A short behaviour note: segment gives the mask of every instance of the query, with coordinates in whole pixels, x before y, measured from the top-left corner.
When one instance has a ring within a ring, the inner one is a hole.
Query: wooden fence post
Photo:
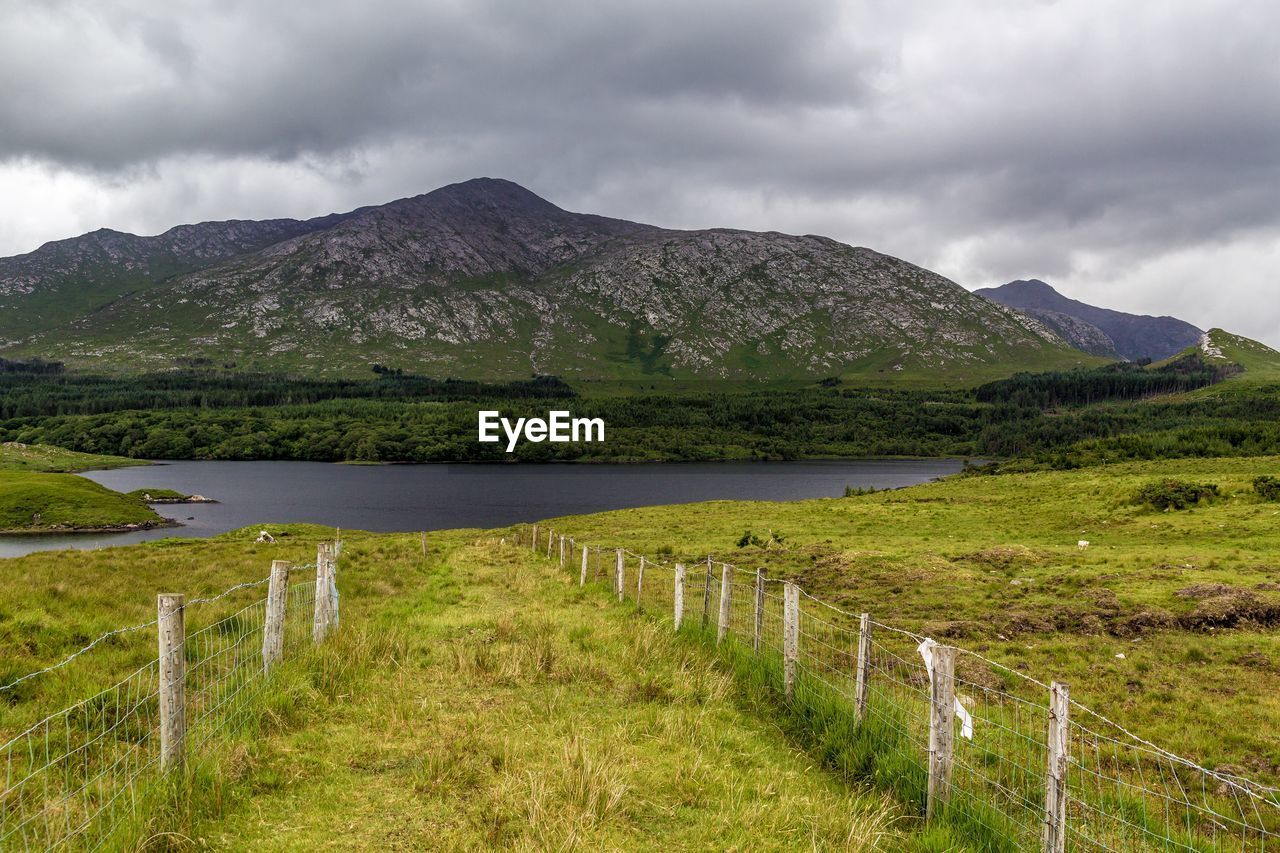
[[[1042,853],[1064,853],[1066,839],[1067,783],[1069,743],[1069,690],[1067,684],[1051,682],[1047,743],[1047,764],[1045,810],[1045,821],[1042,834]]]
[[[559,564],[562,569],[566,566],[566,538],[564,535],[560,535],[559,540]]]
[[[868,613],[861,613],[859,621],[859,635],[857,653],[855,692],[855,703],[857,719],[861,722],[865,719],[868,707],[869,685],[868,679],[871,636],[871,621]]]
[[[731,601],[732,597],[732,581],[733,569],[730,565],[726,564],[722,566],[719,616],[717,630],[717,644],[721,643],[727,635],[729,630]]]
[[[642,555],[639,559],[639,565],[637,579],[637,589],[636,602],[637,610],[641,610],[641,604],[644,576],[646,564],[646,558]]]
[[[753,651],[759,655],[763,629],[765,569],[761,567],[757,569],[755,585],[754,616]]]
[[[580,587],[585,585],[588,573],[589,553],[589,547],[585,544],[582,548],[582,553],[580,579]]]
[[[538,545],[538,525],[532,525],[531,538],[531,550],[536,552]]]
[[[184,615],[185,597],[180,594],[158,594],[157,599],[158,624],[159,684],[158,695],[160,723],[160,760],[162,772],[181,767],[184,761],[186,724],[185,711],[185,623]]]
[[[269,672],[273,665],[279,660],[283,653],[284,636],[289,570],[289,562],[281,560],[276,560],[272,562],[263,628],[263,664],[264,674]]]
[[[316,571],[314,590],[313,643],[319,645],[324,639],[328,626],[328,613],[330,600],[328,594],[328,560],[329,546],[325,543],[321,543],[317,546]]]
[[[949,646],[931,645],[929,651],[931,662],[930,696],[931,706],[929,736],[929,767],[926,818],[932,821],[949,798],[953,759],[955,702],[954,677],[955,649]]]
[[[673,595],[674,607],[674,630],[679,631],[682,625],[684,610],[684,599],[686,572],[684,564],[676,563],[675,570],[674,591]]]
[[[554,530],[549,530],[548,533],[546,557],[549,561],[552,557],[552,552],[555,535]]]
[[[783,650],[784,654],[784,694],[788,697],[793,696],[796,662],[798,655],[799,627],[799,588],[795,583],[787,581],[784,586]]]
[[[705,632],[709,623],[709,613],[711,590],[713,578],[712,559],[709,554],[706,563],[706,569],[703,594],[702,613],[702,627]]]
[[[623,549],[617,548],[616,553],[615,588],[619,603],[623,601],[625,597],[625,577],[624,554]]]

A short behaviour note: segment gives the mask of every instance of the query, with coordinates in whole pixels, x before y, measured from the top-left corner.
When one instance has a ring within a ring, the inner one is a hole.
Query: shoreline
[[[0,536],[31,536],[89,534],[111,534],[136,532],[148,530],[184,527],[182,523],[173,519],[164,519],[158,522],[152,521],[119,525],[105,525],[88,527],[80,526],[63,526],[32,528],[0,529]]]

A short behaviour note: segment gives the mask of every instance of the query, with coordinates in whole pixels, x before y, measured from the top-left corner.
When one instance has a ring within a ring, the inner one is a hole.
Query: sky
[[[1122,310],[1179,316],[1205,328],[1219,326],[1280,346],[1280,5],[1270,0],[1069,0],[954,0],[805,0],[801,2],[592,0],[534,3],[523,0],[216,0],[0,0],[0,257],[104,226],[149,235],[184,222],[234,218],[307,217],[400,198],[476,176],[508,177],[565,208],[680,228],[729,227],[820,234],[906,258],[973,289],[1034,276],[1072,297]]]

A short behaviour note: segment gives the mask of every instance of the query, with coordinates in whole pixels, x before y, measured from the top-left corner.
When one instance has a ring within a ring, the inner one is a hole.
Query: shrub
[[[1256,493],[1262,498],[1269,501],[1280,501],[1280,478],[1265,475],[1256,477],[1253,481],[1253,486]]]
[[[1171,509],[1182,510],[1212,499],[1219,495],[1219,488],[1216,484],[1191,482],[1168,478],[1146,484],[1136,493],[1135,502],[1141,504],[1147,504],[1159,509]]]
[[[846,485],[844,491],[844,497],[850,497],[873,494],[878,490],[873,487],[858,487]]]
[[[740,549],[750,546],[754,546],[766,549],[775,544],[782,545],[785,540],[785,536],[769,529],[767,538],[762,538],[756,535],[750,530],[746,530],[743,534],[737,541],[736,546]]]

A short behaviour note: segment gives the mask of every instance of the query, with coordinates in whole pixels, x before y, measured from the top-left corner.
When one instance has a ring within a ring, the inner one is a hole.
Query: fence
[[[670,615],[677,630],[693,629],[745,656],[787,696],[789,706],[829,737],[845,732],[845,765],[892,789],[905,801],[917,803],[928,820],[944,818],[987,849],[1208,851],[1280,849],[1280,790],[1233,774],[1211,770],[1145,740],[1070,698],[1066,683],[1044,682],[975,653],[822,602],[793,583],[767,577],[764,570],[744,573],[709,556],[699,563],[671,564],[621,549],[585,544],[537,526],[518,529],[515,540],[577,572],[580,584],[605,581],[618,601],[634,603],[638,610]]]
[[[267,578],[233,587],[215,596],[187,601],[179,594],[159,594],[156,620],[108,633],[59,663],[0,687],[0,699],[17,685],[62,668],[111,638],[155,629],[156,656],[105,689],[32,724],[0,746],[3,791],[0,795],[0,850],[129,847],[131,839],[121,837],[130,819],[139,815],[165,778],[172,778],[190,757],[210,753],[219,738],[235,731],[245,722],[274,665],[309,642],[319,643],[338,625],[337,566],[340,543],[319,545],[316,563],[300,567],[276,560]],[[215,610],[218,602],[237,607],[189,633],[187,622]],[[264,586],[267,594],[240,606],[236,593],[260,594]],[[314,576],[293,583],[302,572],[314,569]]]

